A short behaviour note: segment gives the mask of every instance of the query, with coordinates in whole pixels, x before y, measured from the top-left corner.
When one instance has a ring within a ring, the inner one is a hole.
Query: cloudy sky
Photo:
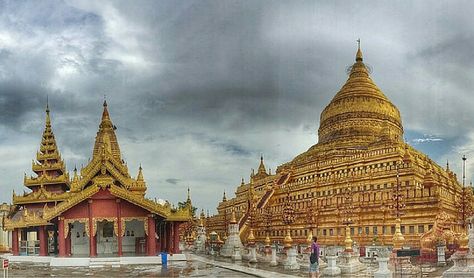
[[[267,167],[274,169],[316,143],[320,113],[347,79],[345,69],[354,62],[357,38],[361,38],[364,59],[373,69],[372,78],[400,110],[408,142],[442,165],[449,159],[451,167],[461,177],[461,155],[468,156],[468,181],[474,176],[474,100],[472,96],[474,87],[472,2],[438,1],[107,1],[0,1],[0,170],[1,202],[11,202],[11,191],[22,192],[23,173],[31,174],[31,161],[38,149],[44,124],[44,108],[48,94],[56,139],[69,171],[88,162],[101,114],[104,95],[107,99],[123,155],[134,177],[141,162],[148,185],[148,196],[168,199],[173,202],[184,200],[189,185],[195,206],[213,211],[225,190],[231,196],[242,177],[248,180],[251,168],[258,168],[260,153],[264,154]]]

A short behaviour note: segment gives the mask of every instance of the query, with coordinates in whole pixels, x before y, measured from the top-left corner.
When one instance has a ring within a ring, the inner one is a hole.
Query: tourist
[[[314,278],[318,278],[319,276],[319,254],[320,248],[318,243],[317,242],[317,238],[315,235],[313,238],[313,241],[311,245],[311,249],[310,262],[309,273],[310,277]]]

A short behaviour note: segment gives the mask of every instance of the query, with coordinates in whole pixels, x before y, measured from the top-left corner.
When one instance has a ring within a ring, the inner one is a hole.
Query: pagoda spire
[[[266,171],[266,169],[264,163],[263,155],[261,155],[260,159],[260,163],[257,174],[267,174]]]
[[[363,57],[362,52],[360,46],[360,38],[357,40],[358,44],[358,49],[356,55],[356,62],[361,62],[363,61]]]
[[[143,173],[142,172],[142,168],[141,163],[139,167],[139,172],[137,176],[137,181],[144,181]]]
[[[93,153],[93,157],[100,156],[103,151],[107,152],[107,153],[121,162],[121,155],[119,146],[115,132],[116,127],[113,124],[110,117],[106,100],[104,100],[102,117],[96,137],[95,142]]]
[[[140,164],[138,173],[136,178],[136,182],[133,185],[131,189],[134,192],[143,195],[145,194],[147,187],[146,188],[146,183],[144,179],[142,169],[141,164]]]
[[[60,184],[64,191],[69,187],[69,177],[64,162],[61,158],[52,128],[49,105],[49,101],[47,99],[45,113],[45,127],[42,136],[39,150],[36,154],[36,161],[33,159],[32,168],[33,171],[38,177],[27,178],[25,175],[24,184],[31,189],[39,188],[44,182],[44,180],[48,180],[48,184]]]
[[[223,193],[223,197],[222,201],[225,202],[227,201],[225,189]]]

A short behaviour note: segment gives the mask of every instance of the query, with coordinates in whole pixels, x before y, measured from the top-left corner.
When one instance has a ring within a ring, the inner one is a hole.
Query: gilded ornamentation
[[[15,205],[19,206],[18,215],[4,220],[4,228],[9,229],[47,225],[57,217],[81,202],[89,199],[100,190],[109,190],[112,195],[138,206],[169,221],[186,221],[192,218],[191,207],[191,201],[187,202],[185,207],[173,211],[169,203],[161,204],[144,197],[146,190],[146,186],[141,167],[136,178],[132,178],[129,174],[127,166],[121,158],[120,150],[115,133],[115,127],[112,123],[105,102],[102,118],[96,138],[94,147],[92,160],[80,170],[80,175],[75,168],[72,182],[70,178],[56,145],[56,142],[52,130],[48,107],[46,111],[46,125],[39,151],[36,156],[37,160],[32,162],[32,168],[38,177],[24,177],[24,184],[34,191],[19,197],[13,193],[13,201]],[[29,211],[27,206],[32,203],[44,203],[43,209]],[[97,220],[102,218],[94,218],[92,235],[97,233]],[[66,235],[69,230],[69,224],[75,219],[65,220]],[[118,222],[114,219],[114,233],[118,235]],[[54,193],[49,190],[51,184],[56,188]],[[89,225],[85,224],[86,231],[90,236]],[[56,193],[58,186],[65,192]],[[148,223],[147,219],[144,223],[146,232]]]
[[[315,200],[315,218],[313,224],[320,243],[324,245],[339,245],[343,244],[346,227],[343,223],[344,215],[340,210],[344,197],[344,190],[350,187],[353,200],[352,223],[349,227],[351,238],[361,246],[371,244],[376,238],[386,245],[401,244],[415,248],[425,244],[419,239],[434,224],[436,217],[444,213],[451,219],[458,219],[459,206],[455,205],[461,203],[462,187],[452,171],[437,164],[424,154],[403,141],[403,127],[399,111],[374,83],[370,77],[361,55],[350,70],[350,74],[346,82],[321,114],[318,142],[292,160],[279,166],[275,173],[260,179],[251,170],[249,183],[236,183],[236,196],[221,201],[217,208],[218,214],[207,219],[208,229],[224,235],[230,214],[235,208],[242,241],[246,238],[248,227],[246,219],[249,206],[248,198],[251,187],[257,196],[257,209],[268,209],[274,216],[271,222],[271,235],[273,240],[282,242],[288,234],[287,224],[283,223],[287,188],[291,188],[290,201],[298,212],[305,212],[311,199]],[[297,213],[293,224],[289,225],[290,235],[296,242],[304,242],[312,227],[307,224],[309,218],[303,213]],[[388,208],[395,185],[398,185],[406,206],[404,216],[399,218],[392,213],[393,208]],[[259,220],[254,228],[256,241],[263,242],[267,236],[265,220]],[[452,230],[457,237],[464,228],[459,221],[451,221]],[[466,203],[474,203],[474,197],[466,194]],[[433,238],[427,234],[423,239],[429,245]],[[453,234],[445,229],[448,243]],[[397,230],[395,241],[393,235]],[[403,229],[403,240],[400,236]]]
[[[83,223],[85,227],[85,230],[88,237],[89,235],[89,219],[87,218],[73,218],[71,219],[64,219],[64,238],[67,238],[69,232],[70,226],[68,225],[73,224],[76,222]]]
[[[123,217],[121,218],[122,236],[126,235],[125,234],[126,226],[126,221],[130,221],[134,220],[141,221],[144,223],[144,228],[145,234],[148,234],[148,221],[147,217],[140,217],[136,216],[138,217]]]
[[[98,222],[104,222],[102,221],[113,222],[114,224],[114,234],[117,235],[118,235],[118,221],[116,217],[94,217],[93,220],[93,235],[96,236],[97,230],[97,226]]]
[[[437,245],[441,245],[452,244],[456,240],[462,239],[453,232],[452,227],[452,220],[445,212],[441,212],[441,213],[437,215],[432,229],[423,234],[420,238],[420,244],[422,249],[436,250]]]

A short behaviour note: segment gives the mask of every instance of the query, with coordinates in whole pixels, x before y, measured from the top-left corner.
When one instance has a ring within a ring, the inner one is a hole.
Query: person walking
[[[318,278],[319,276],[319,256],[320,248],[318,243],[317,242],[317,238],[318,237],[314,236],[313,241],[311,245],[310,264],[309,271],[309,276],[312,278]]]

